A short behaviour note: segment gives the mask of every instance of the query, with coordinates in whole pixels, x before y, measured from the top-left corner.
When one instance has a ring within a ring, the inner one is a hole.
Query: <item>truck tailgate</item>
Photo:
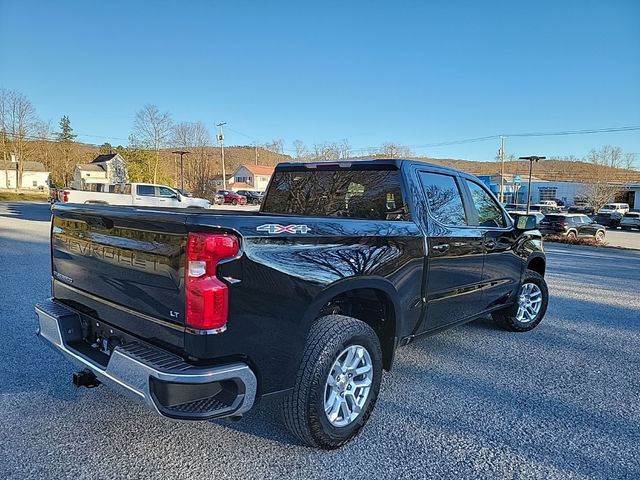
[[[54,208],[52,222],[52,270],[55,293],[57,287],[75,292],[76,296],[91,298],[92,310],[98,310],[101,302],[178,325],[183,325],[184,297],[184,254],[186,239],[186,213],[144,209],[135,209],[135,217],[131,207],[98,206],[90,205],[65,205]]]

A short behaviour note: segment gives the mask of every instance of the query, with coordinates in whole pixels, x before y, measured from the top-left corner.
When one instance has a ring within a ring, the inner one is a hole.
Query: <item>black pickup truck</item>
[[[288,163],[277,165],[259,212],[163,209],[71,204],[54,206],[51,224],[52,297],[36,305],[40,335],[82,368],[73,379],[77,386],[115,385],[166,417],[193,420],[240,416],[269,395],[282,402],[285,425],[306,445],[334,449],[352,438],[368,420],[378,396],[382,372],[392,368],[396,348],[418,338],[489,314],[508,331],[530,331],[542,321],[549,296],[544,278],[546,261],[534,216],[509,216],[483,184],[474,177],[455,170],[408,160],[366,160],[334,163]]]

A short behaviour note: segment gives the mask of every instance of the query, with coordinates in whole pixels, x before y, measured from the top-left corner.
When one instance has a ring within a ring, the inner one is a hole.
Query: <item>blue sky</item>
[[[640,2],[636,0],[586,1],[477,1],[319,2],[275,2],[212,1],[60,2],[0,0],[0,86],[21,91],[31,99],[41,117],[56,122],[68,114],[81,140],[93,143],[126,143],[136,111],[148,102],[172,113],[175,121],[204,121],[211,129],[219,120],[228,122],[227,144],[246,144],[284,138],[289,149],[296,138],[310,144],[347,138],[355,149],[390,141],[420,145],[506,133],[571,130],[640,125]],[[622,146],[625,151],[640,152],[640,131],[626,133],[533,138],[508,138],[507,153],[580,156],[606,143]],[[493,160],[499,141],[493,141],[415,149],[417,153],[433,156]]]

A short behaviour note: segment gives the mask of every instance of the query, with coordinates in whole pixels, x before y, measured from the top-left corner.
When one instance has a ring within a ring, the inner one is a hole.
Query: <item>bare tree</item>
[[[38,156],[50,173],[50,181],[53,182],[56,177],[56,157],[53,150],[53,143],[51,142],[52,128],[52,124],[50,120],[48,121],[38,121],[35,128],[35,135],[37,138]]]
[[[349,142],[348,139],[342,139],[339,143],[338,141],[337,147],[339,154],[339,158],[342,159],[346,159],[350,158],[351,154],[351,147]]]
[[[313,148],[312,159],[314,161],[336,161],[340,159],[340,149],[337,143],[324,142],[326,143],[315,144]]]
[[[22,177],[25,161],[27,161],[32,146],[30,140],[35,134],[35,129],[38,121],[34,107],[27,97],[14,90],[0,89],[0,129],[3,133],[3,156],[5,171],[8,167],[8,163],[12,154],[17,162],[16,167],[17,177],[16,190],[22,186]],[[9,174],[7,170],[6,176],[8,185]]]
[[[398,158],[405,158],[414,156],[414,152],[409,148],[393,142],[386,142],[381,145],[379,150],[379,154],[385,157],[393,159]]]
[[[136,113],[134,124],[134,134],[137,140],[141,142],[145,147],[152,149],[155,153],[155,162],[153,170],[153,182],[157,184],[158,168],[160,157],[160,150],[167,145],[174,133],[171,115],[167,112],[161,113],[156,105],[148,104]]]
[[[622,183],[612,182],[612,169],[619,169],[625,167],[625,162],[630,158],[623,155],[622,149],[618,146],[606,145],[597,150],[591,150],[584,160],[593,165],[590,181],[584,185],[580,192],[582,197],[586,198],[596,210],[600,209],[604,204],[611,201],[624,190]]]
[[[305,143],[301,140],[296,139],[298,140],[294,140],[293,144],[295,151],[295,158],[298,160],[304,160],[309,155],[309,151]]]
[[[213,174],[213,166],[209,158],[207,150],[211,142],[210,137],[210,133],[203,122],[182,122],[174,126],[174,136],[173,141],[176,146],[190,151],[189,155],[185,157],[185,179],[189,190],[200,196],[208,196],[210,180]]]
[[[283,154],[284,150],[284,140],[282,139],[275,139],[270,142],[268,142],[263,146],[265,150],[266,150],[270,151],[274,153]]]

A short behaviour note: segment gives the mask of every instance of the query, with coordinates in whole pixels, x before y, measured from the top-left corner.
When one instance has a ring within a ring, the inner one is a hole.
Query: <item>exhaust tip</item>
[[[83,387],[92,388],[97,386],[101,384],[93,372],[87,369],[80,371],[73,374],[72,379],[73,384],[77,387]]]

